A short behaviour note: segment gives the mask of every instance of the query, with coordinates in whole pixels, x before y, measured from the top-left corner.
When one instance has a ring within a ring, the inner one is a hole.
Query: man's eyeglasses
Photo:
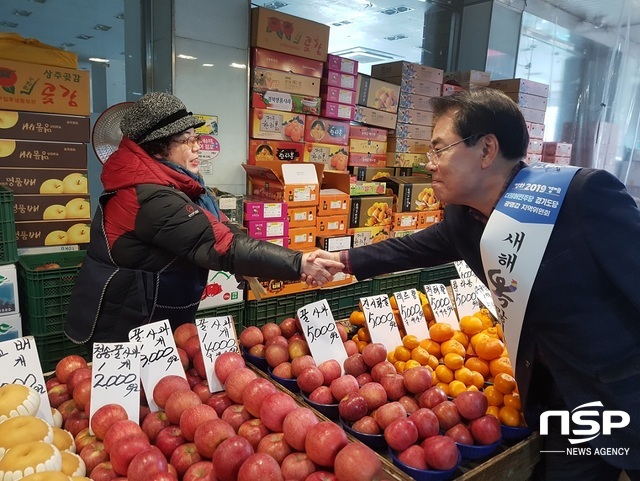
[[[447,145],[439,149],[435,149],[431,148],[426,154],[428,161],[434,165],[437,166],[440,160],[440,154],[444,151],[475,137],[475,138],[479,138],[488,134],[484,133],[476,133],[457,141]]]
[[[200,145],[201,139],[201,134],[197,134],[184,139],[173,139],[172,141],[176,143],[183,144],[187,144],[190,148],[191,146],[192,149],[197,142],[199,146]]]

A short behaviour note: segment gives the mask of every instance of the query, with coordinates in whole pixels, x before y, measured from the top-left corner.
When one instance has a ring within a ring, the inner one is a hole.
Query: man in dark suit
[[[640,211],[619,180],[605,171],[585,168],[574,172],[551,233],[537,240],[547,244],[536,269],[530,270],[532,288],[521,317],[522,328],[517,346],[507,346],[513,356],[517,350],[515,372],[526,421],[534,430],[539,428],[541,414],[550,410],[583,412],[584,418],[597,424],[570,424],[570,433],[552,421],[549,433],[541,436],[543,443],[542,461],[537,468],[539,480],[616,480],[623,469],[633,479],[640,479]],[[464,260],[481,280],[488,284],[481,252],[481,239],[497,204],[521,171],[531,169],[523,161],[529,141],[526,124],[516,104],[501,92],[491,89],[481,89],[432,99],[436,120],[428,156],[434,193],[446,205],[443,221],[415,234],[337,253],[316,252],[320,256],[342,260],[348,271],[363,279],[385,273]],[[611,429],[599,428],[608,415],[613,415]],[[587,415],[585,403],[595,403],[597,413]],[[590,448],[579,455],[567,450],[573,446]],[[582,442],[572,445],[569,438],[577,438]],[[591,436],[577,436],[592,431]]]

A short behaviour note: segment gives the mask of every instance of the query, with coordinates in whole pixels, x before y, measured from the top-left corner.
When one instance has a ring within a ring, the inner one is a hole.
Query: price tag
[[[129,332],[129,341],[142,343],[140,362],[141,379],[147,398],[148,404],[152,411],[156,411],[160,408],[154,403],[152,394],[156,384],[162,378],[168,375],[177,375],[186,379],[186,375],[183,369],[168,320],[163,320],[133,329]]]
[[[116,403],[124,407],[130,420],[138,423],[139,419],[140,397],[140,364],[142,343],[126,342],[124,343],[95,343],[93,348],[92,367],[92,375],[90,411],[90,419],[99,408],[107,404]]]
[[[342,341],[333,316],[327,301],[324,299],[313,303],[309,304],[297,310],[297,315],[301,325],[304,336],[307,342],[312,356],[318,365],[327,360],[334,359],[340,364],[342,372],[344,372],[343,367],[344,360],[348,357],[346,350]]]
[[[390,305],[389,298],[386,294],[381,295],[360,298],[360,304],[362,308],[372,342],[383,344],[388,352],[394,351],[396,347],[402,343],[395,317]]]
[[[232,316],[223,316],[221,317],[202,318],[194,320],[196,325],[200,342],[201,351],[204,358],[205,368],[207,375],[207,380],[210,392],[215,392],[222,391],[224,387],[215,374],[213,367],[216,360],[220,355],[226,352],[239,352],[238,343],[233,318]]]
[[[479,279],[466,263],[465,261],[455,261],[454,263],[461,280],[469,279],[474,283],[476,296],[479,308],[483,306],[487,308],[496,319],[498,318],[497,312],[494,305],[491,293],[484,283]]]
[[[476,294],[475,284],[472,279],[452,279],[451,284],[454,295],[454,301],[459,318],[473,315],[480,309],[478,300]]]
[[[455,260],[454,265],[458,273],[460,279],[467,279],[478,278],[475,274],[467,264],[465,261],[461,260],[456,262]]]
[[[431,284],[423,286],[436,321],[437,322],[450,324],[455,329],[459,329],[459,323],[452,303],[444,284]]]
[[[40,394],[41,400],[36,416],[50,424],[53,425],[53,417],[49,401],[44,377],[38,354],[36,343],[33,336],[27,336],[21,338],[0,342],[0,386],[8,384],[21,384],[32,388]]]
[[[429,338],[429,334],[427,322],[422,308],[422,304],[416,289],[410,289],[405,291],[395,292],[394,294],[398,307],[400,316],[403,322],[407,334],[413,334],[419,339]]]

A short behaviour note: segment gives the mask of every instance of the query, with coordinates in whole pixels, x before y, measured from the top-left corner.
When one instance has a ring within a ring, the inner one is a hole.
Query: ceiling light
[[[236,63],[234,62],[229,65],[229,66],[234,68],[245,69],[246,69],[246,65],[244,64]]]
[[[115,17],[115,18],[120,19],[124,19],[124,12],[122,12],[118,14]]]
[[[31,15],[33,13],[30,11],[17,9],[12,12],[14,14],[12,15],[27,17]]]
[[[339,21],[331,23],[330,25],[333,26],[337,26],[335,27],[351,24],[354,22],[347,20],[342,20],[344,21]]]
[[[197,59],[197,57],[183,54],[178,54],[177,57],[183,59],[189,60],[193,60]]]
[[[398,7],[393,7],[381,10],[380,13],[387,15],[393,15],[395,14],[408,12],[414,10],[413,8],[405,6],[396,6]]]
[[[386,62],[400,58],[399,56],[388,52],[384,52],[364,47],[355,47],[330,53],[334,55],[351,59],[363,64],[372,63]]]
[[[1,21],[0,24],[0,26],[12,28],[16,28],[18,25],[18,23],[11,22],[7,21]]]
[[[264,8],[272,9],[276,10],[289,5],[288,4],[283,2],[278,1],[274,1],[272,2],[263,4]]]
[[[42,4],[46,2],[46,0],[28,0],[35,3],[39,3]]]
[[[94,37],[92,36],[82,34],[75,37],[82,40],[88,40]]]
[[[88,60],[93,62],[100,63],[109,63],[109,59],[97,57],[92,57],[88,58]]]
[[[409,37],[403,34],[395,34],[397,35],[387,36],[389,37],[384,37],[384,39],[392,41],[409,38]]]
[[[201,65],[204,67],[212,67],[215,65],[210,63],[209,63],[205,63]]]
[[[94,26],[95,31],[96,30],[103,31],[107,31],[111,29],[113,27],[106,25],[102,24],[98,24]]]
[[[65,42],[60,45],[63,48],[70,48],[76,45],[73,43]]]

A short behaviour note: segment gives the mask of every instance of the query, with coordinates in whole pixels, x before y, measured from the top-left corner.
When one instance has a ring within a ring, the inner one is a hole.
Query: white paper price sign
[[[477,277],[465,261],[461,260],[456,262],[455,260],[454,265],[458,273],[460,279],[469,279]]]
[[[213,367],[216,360],[220,355],[226,352],[240,352],[238,346],[234,323],[232,316],[221,316],[223,317],[202,318],[195,321],[198,332],[202,354],[204,358],[205,368],[207,375],[207,380],[210,392],[215,392],[222,391],[224,387],[215,374]]]
[[[439,284],[434,284],[425,285],[424,288],[426,294],[436,322],[445,323],[449,324],[455,329],[459,329],[459,323],[452,303],[444,284]]]
[[[37,347],[33,336],[27,336],[21,338],[0,342],[0,386],[8,384],[18,384],[30,387],[40,394],[41,401],[36,416],[50,424],[53,425],[53,418],[49,401],[44,377],[38,354]]]
[[[457,309],[457,313],[460,318],[473,315],[480,309],[478,300],[477,298],[475,284],[472,279],[452,279],[451,284],[454,295],[454,302]]]
[[[360,304],[362,308],[372,342],[377,343],[382,343],[389,352],[395,350],[396,347],[402,343],[395,317],[390,305],[389,298],[386,294],[381,295],[360,298]]]
[[[315,360],[317,365],[328,360],[333,359],[339,363],[343,372],[343,365],[344,361],[348,356],[338,330],[327,300],[323,300],[312,303],[298,309],[297,314],[299,320],[302,328],[303,334],[308,344],[312,356]]]
[[[142,343],[140,361],[141,379],[147,398],[148,404],[152,411],[156,411],[160,408],[154,403],[152,394],[156,384],[162,378],[168,375],[177,375],[186,379],[186,375],[183,369],[168,320],[163,320],[133,329],[129,332],[129,341]]]
[[[479,308],[482,305],[488,309],[495,318],[498,318],[497,312],[494,305],[491,293],[484,283],[479,279],[466,263],[465,261],[455,261],[454,263],[461,280],[470,279],[474,284],[475,288],[476,298],[479,303]]]
[[[412,334],[421,339],[429,338],[429,334],[427,322],[422,308],[422,304],[416,289],[411,289],[394,293],[399,312],[407,334]]]
[[[90,414],[90,420],[99,408],[107,404],[116,403],[125,408],[129,419],[137,423],[139,419],[140,401],[140,364],[142,344],[137,342],[127,342],[123,343],[95,343],[93,348]]]

